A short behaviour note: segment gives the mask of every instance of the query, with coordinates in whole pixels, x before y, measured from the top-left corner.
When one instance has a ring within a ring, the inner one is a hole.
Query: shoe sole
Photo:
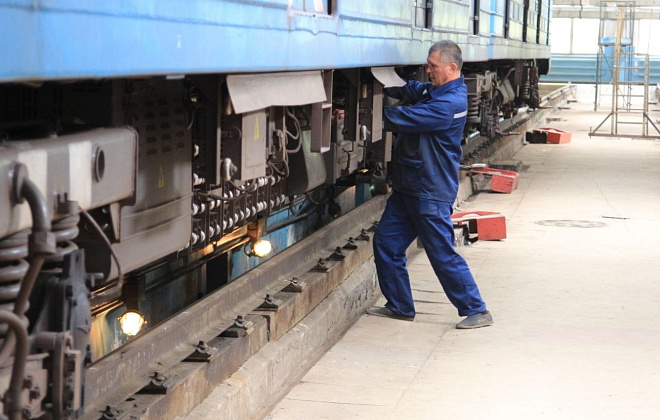
[[[393,319],[407,321],[411,322],[414,321],[414,317],[409,317],[399,316],[393,315],[395,316],[390,316],[383,314],[377,313],[373,313],[368,310],[366,312],[368,315],[380,317]]]
[[[488,322],[482,323],[471,326],[462,326],[456,325],[456,329],[473,329],[490,326],[494,324],[494,321],[490,321]]]

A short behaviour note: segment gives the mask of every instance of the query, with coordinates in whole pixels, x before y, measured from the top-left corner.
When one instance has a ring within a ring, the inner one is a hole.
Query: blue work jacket
[[[385,128],[399,133],[394,146],[392,158],[393,168],[393,190],[405,194],[425,199],[448,202],[454,202],[458,191],[458,172],[462,152],[461,141],[467,114],[467,88],[462,77],[435,88],[429,83],[410,81],[403,87],[385,89],[388,95],[414,105],[403,107],[385,107]]]

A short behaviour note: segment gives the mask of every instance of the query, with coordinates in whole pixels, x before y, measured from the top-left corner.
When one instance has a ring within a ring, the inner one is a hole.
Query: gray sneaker
[[[491,325],[494,323],[492,316],[488,310],[484,312],[469,316],[464,319],[455,325],[457,329],[471,329],[483,327]]]
[[[414,317],[407,316],[396,313],[388,308],[386,307],[374,307],[366,310],[367,314],[375,316],[391,318],[401,320],[409,321],[413,321]]]

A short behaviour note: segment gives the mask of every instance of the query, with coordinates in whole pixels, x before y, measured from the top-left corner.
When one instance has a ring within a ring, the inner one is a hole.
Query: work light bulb
[[[119,320],[121,328],[124,334],[128,336],[134,336],[138,334],[146,322],[145,317],[138,312],[133,310],[129,310],[120,317]]]
[[[256,241],[253,245],[252,250],[254,255],[258,257],[264,257],[271,253],[272,251],[272,244],[267,240],[262,240],[264,239]]]

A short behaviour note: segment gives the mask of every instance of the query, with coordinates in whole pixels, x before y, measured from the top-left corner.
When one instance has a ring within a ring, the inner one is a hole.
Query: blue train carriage
[[[539,102],[538,87],[539,76],[548,73],[550,52],[548,35],[550,6],[550,0],[473,0],[470,12],[471,25],[467,48],[469,52],[464,56],[466,62],[463,70],[468,88],[469,102],[466,139],[479,133],[490,138],[499,134],[496,127],[500,119],[515,115],[522,106],[537,107]],[[477,47],[481,53],[487,51],[487,57],[472,53],[471,47]],[[466,47],[462,45],[464,52]]]
[[[328,219],[359,204],[358,186],[365,185],[383,191],[393,135],[382,130],[383,89],[412,78],[423,79],[428,48],[439,39],[452,39],[462,46],[470,98],[467,132],[494,136],[500,117],[513,114],[522,105],[538,105],[537,77],[549,67],[549,1],[540,0],[531,7],[522,0],[353,1],[343,0],[219,0],[107,2],[71,0],[50,1],[0,0],[0,241],[0,290],[2,294],[0,372],[3,412],[11,415],[28,408],[33,418],[51,415],[68,419],[93,404],[99,389],[87,387],[83,401],[84,368],[131,339],[116,321],[124,312],[138,310],[154,325],[208,293],[234,280],[237,254],[263,236],[275,238],[283,228],[280,250]],[[72,362],[62,371],[51,360],[64,354]],[[291,211],[307,225],[289,231]],[[38,338],[42,347],[29,349],[26,337]],[[28,387],[48,392],[23,392],[26,376],[32,377]],[[250,254],[248,267],[260,260]],[[525,20],[525,11],[539,18]]]
[[[4,23],[0,33],[5,59],[0,71],[0,81],[76,79],[210,73],[232,73],[418,64],[424,64],[427,46],[439,38],[451,38],[465,47],[466,61],[476,62],[504,58],[550,58],[546,49],[530,49],[511,42],[506,49],[488,51],[480,47],[490,44],[490,36],[537,44],[533,39],[524,39],[527,11],[549,11],[549,2],[545,0],[439,0],[435,2],[396,0],[386,2],[321,0],[256,0],[247,2],[199,0],[159,2],[155,0],[138,2],[82,2],[73,0],[41,3],[36,9],[29,0],[1,0],[0,5]],[[536,28],[538,19],[532,16],[529,27]]]

